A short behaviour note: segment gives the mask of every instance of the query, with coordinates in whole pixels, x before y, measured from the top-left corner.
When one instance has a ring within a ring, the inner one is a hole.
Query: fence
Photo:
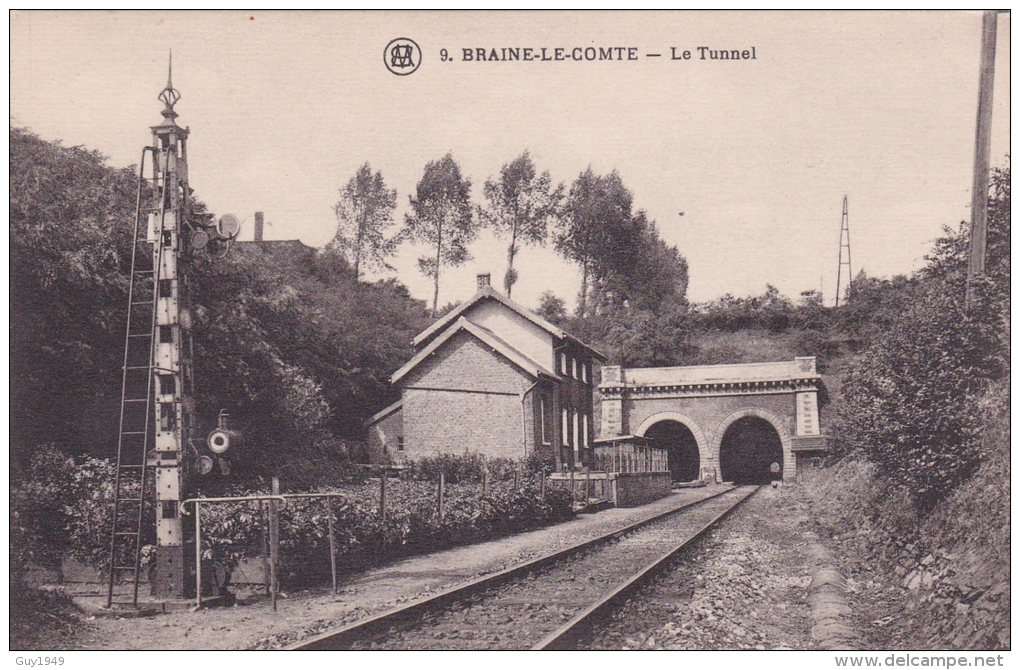
[[[620,441],[615,441],[608,444],[597,445],[594,450],[594,461],[596,470],[618,473],[632,473],[665,472],[669,470],[667,453],[666,449]]]
[[[263,528],[263,563],[268,573],[267,585],[271,600],[273,611],[277,609],[277,595],[279,591],[280,541],[279,518],[279,505],[287,506],[288,500],[304,499],[308,500],[319,499],[326,503],[333,593],[338,590],[336,555],[337,555],[334,531],[335,510],[333,502],[335,498],[345,499],[342,493],[331,493],[280,494],[279,479],[273,478],[273,493],[268,495],[210,498],[193,498],[180,502],[181,514],[188,514],[187,505],[192,505],[195,518],[196,594],[196,610],[202,606],[202,548],[201,509],[203,504],[248,503],[258,503],[260,516],[264,520],[263,503],[267,501],[269,508],[268,528]]]
[[[565,487],[570,491],[573,502],[586,506],[596,501],[614,501],[614,483],[606,471],[596,471],[586,468],[580,471],[569,470],[565,472],[555,472],[551,474],[550,481],[554,486]]]
[[[451,486],[442,470],[435,480],[412,480],[387,484],[389,467],[374,468],[380,479],[377,487],[368,480],[357,491],[280,494],[279,481],[274,479],[272,492],[224,498],[191,498],[180,503],[181,513],[195,516],[196,542],[195,549],[197,606],[216,593],[219,565],[202,565],[203,554],[226,552],[231,560],[256,559],[262,553],[262,578],[275,609],[281,578],[281,541],[286,554],[283,561],[285,575],[294,576],[287,564],[297,536],[302,546],[311,546],[318,556],[313,562],[305,560],[299,566],[325,566],[325,545],[328,537],[329,563],[335,593],[337,589],[338,562],[342,570],[348,570],[367,557],[373,562],[382,556],[394,557],[405,550],[417,551],[450,543],[459,544],[467,538],[497,535],[553,520],[571,512],[562,499],[558,506],[545,503],[547,490],[545,472],[531,472],[519,466],[495,479],[486,469],[480,483],[462,481]],[[351,546],[365,553],[352,563]],[[212,577],[213,594],[201,576]],[[222,509],[209,514],[215,504]],[[309,505],[294,505],[301,500]]]

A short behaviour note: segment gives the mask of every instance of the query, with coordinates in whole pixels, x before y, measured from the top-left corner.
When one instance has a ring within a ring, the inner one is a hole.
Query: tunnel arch
[[[774,478],[781,479],[789,475],[786,470],[792,461],[790,435],[781,419],[770,412],[758,409],[746,409],[735,412],[727,417],[716,430],[713,441],[713,447],[722,480],[738,483],[765,483],[773,478],[768,466],[777,461],[781,472]]]
[[[675,411],[667,411],[654,414],[643,421],[634,434],[659,440],[668,453],[671,473],[675,481],[692,481],[699,478],[704,459],[707,454],[708,443],[698,424],[687,416]]]
[[[669,419],[664,419],[650,426],[646,431],[645,436],[654,440],[653,446],[665,449],[667,453],[669,468],[673,481],[686,482],[694,481],[699,478],[701,461],[700,454],[695,437],[690,429],[682,423]]]

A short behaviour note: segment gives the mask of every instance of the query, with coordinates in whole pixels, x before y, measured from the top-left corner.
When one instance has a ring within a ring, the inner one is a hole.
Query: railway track
[[[357,623],[301,641],[288,648],[298,650],[390,649],[437,650],[471,650],[572,649],[589,642],[601,618],[690,544],[759,489],[749,486],[729,489],[696,502],[574,546],[452,588],[421,601],[385,612]]]

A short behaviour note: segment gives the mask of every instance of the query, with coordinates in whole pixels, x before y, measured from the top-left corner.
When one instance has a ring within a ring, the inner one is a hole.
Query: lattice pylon
[[[835,304],[838,308],[842,287],[843,287],[842,278],[844,264],[847,268],[846,273],[848,278],[846,283],[848,287],[853,278],[851,263],[851,256],[850,241],[848,223],[848,200],[846,195],[844,195],[842,206],[842,211],[837,278]],[[845,250],[845,260],[844,257],[844,248]]]

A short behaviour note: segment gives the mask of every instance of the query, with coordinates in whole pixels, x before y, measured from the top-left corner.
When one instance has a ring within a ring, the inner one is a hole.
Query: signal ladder
[[[163,263],[164,238],[170,234],[162,228],[170,198],[166,178],[160,178],[153,146],[143,149],[139,171],[125,335],[110,558],[107,607],[117,605],[137,607],[142,547],[146,528],[151,533],[155,526],[155,495],[153,479],[155,422],[154,401],[154,375],[160,373],[173,374],[171,370],[161,370],[156,367],[155,355],[157,343],[173,337],[171,326],[157,326],[158,299],[170,291],[170,281],[159,276]],[[132,584],[131,602],[114,601],[114,584],[126,576]],[[145,177],[146,154],[152,154],[152,177]],[[149,228],[150,215],[157,215],[153,239]],[[153,206],[142,206],[145,196]]]

